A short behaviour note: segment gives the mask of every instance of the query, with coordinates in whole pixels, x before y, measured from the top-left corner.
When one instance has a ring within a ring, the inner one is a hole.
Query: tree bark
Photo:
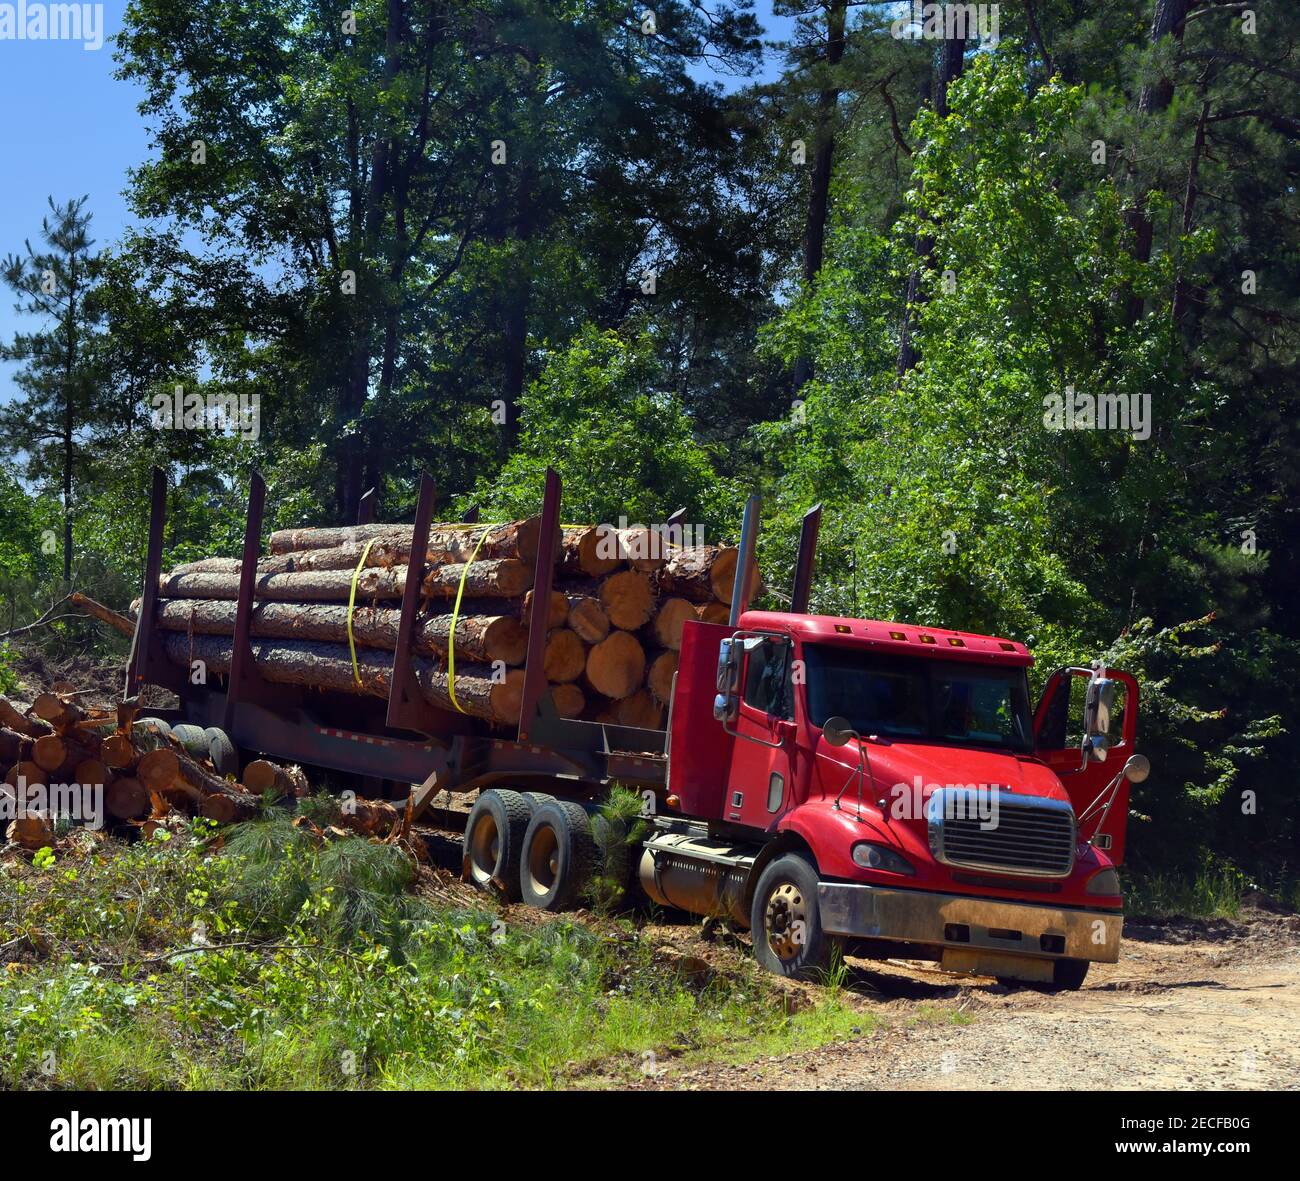
[[[257,640],[251,645],[254,665],[267,681],[381,698],[388,697],[392,662],[389,654],[366,648],[357,650],[358,682],[347,646],[298,641]],[[455,701],[464,713],[499,723],[518,724],[522,670],[512,670],[502,682],[493,679],[491,667],[470,663],[458,666],[454,683]],[[224,637],[167,635],[163,645],[170,661],[187,668],[193,659],[203,661],[209,674],[228,674],[233,641]],[[423,696],[433,706],[456,710],[446,669],[425,658],[416,658],[412,665]]]
[[[715,599],[728,605],[732,601],[739,553],[737,547],[703,546],[684,549],[676,554],[664,569],[658,572],[655,579],[656,586],[663,593],[678,595],[697,603],[706,603]],[[751,573],[747,602],[762,590],[756,563]]]
[[[437,523],[430,526],[427,560],[433,564],[468,561],[477,547],[477,558],[519,558],[530,563],[535,561],[540,539],[540,516],[498,525],[455,523]],[[269,554],[280,556],[294,553],[352,547],[358,559],[365,542],[375,539],[377,548],[387,547],[394,558],[409,560],[413,525],[373,523],[340,527],[287,529],[272,533],[268,545]],[[223,563],[233,561],[238,570],[238,559],[212,559]]]
[[[812,291],[823,262],[834,154],[836,110],[841,92],[839,86],[829,85],[819,93],[817,104],[816,137],[805,228],[803,274],[806,291]],[[827,71],[834,71],[843,57],[846,42],[845,27],[847,0],[830,0],[826,5],[826,38],[822,61]],[[813,377],[812,359],[802,355],[796,362],[794,380],[795,393]]]
[[[345,605],[269,603],[255,604],[250,625],[253,636],[347,644],[347,609]],[[490,662],[498,659],[511,666],[521,664],[526,656],[527,630],[516,617],[505,615],[489,616],[461,614],[456,622],[455,643],[458,656]],[[233,637],[237,604],[227,600],[165,600],[159,603],[157,624],[162,630]],[[358,607],[353,610],[352,633],[356,644],[392,652],[396,647],[401,612],[394,608]],[[414,652],[446,656],[451,632],[451,613],[417,618],[412,640]]]

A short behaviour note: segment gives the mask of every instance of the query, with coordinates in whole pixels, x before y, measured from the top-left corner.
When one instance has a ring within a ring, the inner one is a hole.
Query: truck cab
[[[1091,961],[1116,961],[1123,917],[1118,867],[1123,858],[1128,782],[1145,776],[1145,760],[1135,754],[1138,684],[1126,673],[1098,668],[1061,669],[1050,677],[1037,707],[1031,706],[1028,673],[1033,658],[1022,644],[996,637],[888,622],[780,612],[746,611],[734,626],[690,622],[685,627],[669,732],[666,808],[641,860],[641,882],[652,898],[701,913],[725,914],[751,928],[759,962],[784,975],[809,978],[822,969],[836,941],[861,954],[935,959],[945,970],[1078,988]]]

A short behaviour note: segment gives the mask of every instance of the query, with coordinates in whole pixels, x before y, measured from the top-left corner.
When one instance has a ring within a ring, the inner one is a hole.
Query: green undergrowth
[[[627,918],[510,923],[491,907],[447,907],[412,890],[417,866],[401,848],[352,838],[320,842],[277,811],[216,838],[206,822],[147,840],[74,843],[37,863],[11,854],[0,870],[0,1086],[104,1089],[455,1088],[581,1086],[655,1068],[677,1057],[742,1058],[809,1047],[868,1028],[869,1020],[835,979],[794,1013],[785,991],[748,960],[690,974]]]

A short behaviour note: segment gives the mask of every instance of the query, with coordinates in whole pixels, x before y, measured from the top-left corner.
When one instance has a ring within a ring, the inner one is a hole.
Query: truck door
[[[741,694],[734,730],[736,737],[722,814],[726,820],[768,830],[780,815],[793,805],[795,734],[793,684],[793,645],[788,639],[764,636],[745,639],[745,662],[742,671]]]
[[[1110,748],[1104,762],[1082,761],[1081,748],[1084,731],[1084,700],[1091,669],[1069,668],[1053,672],[1046,685],[1034,716],[1035,755],[1052,768],[1068,794],[1077,817],[1084,815],[1120,772],[1129,756],[1134,753],[1139,698],[1137,681],[1129,674],[1107,668],[1106,675],[1117,682],[1117,698],[1110,717]],[[1129,800],[1129,783],[1122,779],[1096,843],[1118,864],[1123,863]],[[1081,825],[1081,835],[1088,837],[1096,830],[1095,815]]]

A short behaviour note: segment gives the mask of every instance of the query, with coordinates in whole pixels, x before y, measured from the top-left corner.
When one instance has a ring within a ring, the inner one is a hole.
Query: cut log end
[[[613,700],[619,700],[632,694],[642,685],[645,672],[645,652],[640,642],[629,631],[613,631],[604,641],[592,647],[588,655],[586,669],[587,680],[598,693]]]
[[[650,581],[645,574],[627,569],[611,575],[601,583],[600,598],[610,620],[615,627],[630,631],[640,628],[651,618],[654,610],[654,596]]]

